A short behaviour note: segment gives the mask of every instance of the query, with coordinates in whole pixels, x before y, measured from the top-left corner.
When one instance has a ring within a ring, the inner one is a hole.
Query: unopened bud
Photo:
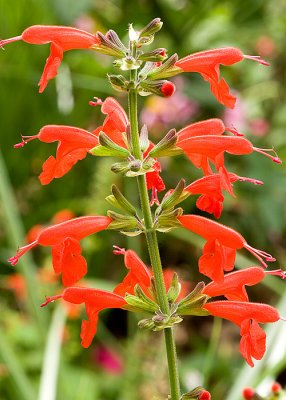
[[[151,157],[155,157],[166,156],[172,155],[172,153],[174,149],[178,139],[178,137],[175,129],[171,129],[164,137],[164,138],[159,141],[153,148],[149,153],[150,158]],[[180,148],[179,151],[181,152]]]
[[[140,60],[154,62],[159,62],[163,61],[167,58],[166,49],[162,48],[158,48],[150,52],[143,53],[138,57]]]
[[[208,391],[201,387],[198,387],[185,394],[183,394],[180,400],[211,400],[211,395]]]
[[[141,37],[152,35],[159,31],[162,27],[163,23],[160,18],[155,18],[143,28],[140,32],[140,38],[143,38]]]
[[[280,393],[282,389],[281,385],[277,382],[273,383],[273,384],[271,388],[271,391],[275,394],[276,394]]]
[[[166,61],[160,66],[155,68],[147,74],[148,79],[154,80],[159,79],[163,79],[174,76],[182,72],[183,71],[179,68],[175,66],[175,65],[178,60],[178,58],[177,54],[174,54]]]
[[[127,90],[127,86],[128,82],[122,75],[110,75],[108,74],[107,76],[109,81],[114,89],[120,92],[124,92]]]
[[[259,395],[257,394],[253,388],[247,387],[248,388],[244,388],[242,394],[245,400],[263,400],[263,398]]]
[[[139,94],[145,96],[151,94],[155,94],[162,97],[169,97],[173,95],[176,89],[175,85],[172,82],[164,80],[153,81],[151,80],[143,80],[140,84],[139,90]]]
[[[110,30],[106,33],[105,37],[111,42],[119,48],[126,53],[127,53],[128,50],[127,49],[121,41],[116,32],[112,30]]]
[[[97,146],[90,150],[89,152],[94,155],[99,156],[108,156],[121,157],[126,158],[130,156],[130,154],[129,150],[118,145],[114,142],[102,131],[99,133],[98,140],[100,145]]]

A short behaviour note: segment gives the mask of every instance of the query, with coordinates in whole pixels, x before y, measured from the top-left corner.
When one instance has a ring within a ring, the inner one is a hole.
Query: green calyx
[[[183,299],[178,303],[178,313],[184,315],[206,316],[209,315],[209,312],[203,308],[209,298],[207,295],[203,294],[203,291],[205,286],[204,282],[199,282],[196,286],[191,293],[190,293]]]

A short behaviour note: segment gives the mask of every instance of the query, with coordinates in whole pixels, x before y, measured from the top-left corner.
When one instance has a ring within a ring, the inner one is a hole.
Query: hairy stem
[[[157,236],[156,232],[153,228],[153,219],[150,206],[145,175],[138,175],[137,180],[141,205],[143,215],[146,229],[146,238],[152,267],[153,271],[157,298],[161,311],[165,314],[169,314],[169,308],[164,281],[161,261],[158,244]],[[168,365],[169,376],[171,395],[171,400],[179,400],[180,396],[180,389],[178,373],[176,349],[174,338],[173,327],[164,329],[166,349]],[[128,101],[132,149],[133,154],[136,159],[142,160],[142,153],[140,147],[137,112],[137,93],[136,89],[130,89],[128,95]],[[130,80],[136,83],[137,75],[136,70],[132,70],[130,73]]]

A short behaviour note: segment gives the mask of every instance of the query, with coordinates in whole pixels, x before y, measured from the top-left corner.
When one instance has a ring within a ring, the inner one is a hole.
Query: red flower
[[[209,277],[216,282],[222,282],[224,278],[224,271],[231,271],[234,267],[237,249],[245,248],[249,251],[260,261],[263,266],[268,267],[264,261],[263,258],[270,262],[275,260],[271,255],[263,251],[251,247],[241,235],[233,229],[224,225],[200,216],[194,215],[184,215],[178,218],[184,227],[201,236],[207,240],[203,250],[203,254],[199,261],[199,269],[201,273]]]
[[[225,181],[220,174],[213,174],[205,176],[193,182],[184,189],[192,194],[202,194],[199,198],[196,203],[197,207],[202,210],[214,215],[217,219],[220,217],[223,207],[224,195],[223,197],[222,190],[224,189],[230,191],[231,188],[231,194],[234,196],[232,189],[232,183],[238,180],[243,181],[247,181],[256,184],[263,184],[263,182],[258,180],[238,176],[233,173],[228,173],[228,180],[231,184],[230,187],[225,185]]]
[[[212,118],[214,119],[210,119],[196,122],[189,125],[183,128],[177,133],[178,137],[178,142],[181,142],[191,137],[207,135],[222,135],[225,131],[226,129],[224,124],[222,120],[217,118]]]
[[[68,286],[72,285],[82,278],[86,274],[87,270],[86,260],[84,258],[81,254],[80,240],[87,236],[107,228],[111,221],[110,217],[102,216],[86,216],[77,218],[55,225],[45,228],[41,230],[36,240],[23,247],[19,248],[15,256],[11,257],[8,261],[14,266],[25,253],[37,245],[48,246],[52,246],[52,255],[53,267],[56,274],[62,273],[62,280],[64,285]]]
[[[240,333],[242,337],[240,344],[240,352],[250,366],[253,367],[252,357],[259,360],[263,357],[266,347],[266,336],[264,331],[260,328],[259,323],[277,322],[281,318],[276,310],[276,309],[266,304],[234,301],[218,301],[216,302],[208,303],[203,307],[210,312],[213,316],[217,316],[231,321],[239,326],[240,326]]]
[[[102,290],[79,287],[71,287],[64,290],[64,292],[60,295],[52,296],[46,298],[46,302],[41,305],[42,307],[55,300],[61,298],[66,301],[73,304],[80,304],[85,303],[87,319],[82,321],[81,332],[80,336],[82,340],[81,342],[82,346],[86,348],[89,347],[97,330],[98,316],[99,312],[108,308],[121,308],[127,304],[124,298],[114,293]]]
[[[201,168],[205,176],[213,173],[209,163],[211,162],[215,165],[217,172],[219,172],[224,180],[224,184],[228,191],[232,193],[231,183],[229,179],[229,176],[224,164],[224,153],[226,152],[235,155],[251,154],[254,150],[268,157],[273,161],[277,163],[281,163],[281,160],[277,156],[273,149],[260,149],[253,146],[252,143],[243,137],[233,136],[227,136],[208,135],[204,136],[199,136],[189,137],[183,140],[180,140],[176,145],[182,149],[197,168]],[[275,155],[273,156],[267,153],[267,151],[273,151]]]
[[[58,69],[62,61],[64,52],[69,50],[78,49],[87,49],[91,48],[96,44],[101,44],[97,36],[76,28],[64,26],[52,26],[36,25],[30,27],[23,31],[22,35],[2,41],[0,43],[0,47],[2,47],[6,44],[20,40],[32,44],[44,44],[51,43],[50,54],[46,61],[43,73],[39,82],[39,92],[42,93],[46,87],[50,79],[54,78],[57,74]]]
[[[133,295],[136,284],[140,284],[141,289],[148,295],[149,294],[148,289],[150,287],[152,274],[147,267],[134,251],[130,250],[126,250],[117,246],[114,246],[114,254],[120,254],[124,255],[124,263],[129,272],[120,284],[116,286],[113,292],[124,297],[126,293]]]
[[[56,125],[45,125],[40,131],[38,135],[30,136],[22,136],[22,142],[13,146],[16,148],[21,147],[30,141],[36,139],[46,143],[51,143],[57,141],[59,142],[57,150],[56,157],[50,156],[43,165],[43,170],[39,177],[40,180],[43,185],[49,184],[54,178],[59,178],[66,174],[78,161],[84,159],[89,151],[98,144],[98,138],[93,134],[85,130],[76,127]]]
[[[259,267],[254,266],[241,270],[230,273],[225,275],[223,282],[211,282],[204,287],[203,293],[211,297],[219,296],[224,295],[228,300],[241,301],[248,301],[248,296],[246,291],[245,286],[252,286],[260,282],[264,279],[265,275],[275,275],[279,276],[284,280],[286,277],[285,272],[281,270],[266,271]]]
[[[223,48],[215,49],[199,52],[189,55],[177,61],[176,66],[180,68],[185,72],[195,72],[200,73],[203,78],[210,83],[210,87],[212,92],[219,102],[230,108],[234,108],[236,98],[230,93],[229,88],[225,80],[220,78],[220,73],[219,69],[220,65],[228,66],[241,61],[246,58],[251,59],[265,65],[270,65],[258,56],[250,56],[244,55],[239,49],[231,47]]]

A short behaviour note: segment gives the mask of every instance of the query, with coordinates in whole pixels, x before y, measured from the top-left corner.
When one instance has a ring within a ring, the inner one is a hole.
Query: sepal
[[[157,32],[162,28],[163,23],[160,18],[155,18],[150,22],[143,28],[141,29],[140,34],[140,38],[147,37],[145,36],[153,35]]]
[[[97,146],[93,148],[89,151],[92,155],[99,156],[107,156],[120,157],[127,158],[131,155],[130,154],[129,150],[118,145],[109,138],[105,133],[101,131],[99,134],[98,139],[100,145]]]
[[[107,74],[107,77],[110,83],[114,90],[121,92],[125,92],[127,91],[128,83],[129,83],[125,78],[124,76],[120,75],[111,75]]]
[[[100,32],[97,32],[97,36],[100,42],[99,44],[94,44],[91,48],[101,53],[119,58],[123,58],[126,54],[124,45],[123,47],[119,46],[113,42],[113,41],[108,38],[108,35],[106,36]]]
[[[113,194],[105,198],[109,203],[115,207],[124,211],[131,215],[136,216],[137,212],[134,206],[126,199],[117,186],[113,184],[111,189]]]
[[[161,203],[156,212],[160,213],[168,209],[171,209],[179,203],[180,203],[185,187],[185,180],[181,179],[174,190],[168,195],[164,197]]]
[[[122,230],[120,229],[129,230],[134,230],[137,228],[141,228],[139,220],[132,216],[125,215],[109,210],[107,212],[108,218],[109,216],[112,220],[108,227],[109,230]]]
[[[146,124],[144,124],[141,129],[140,133],[139,142],[140,146],[140,150],[144,153],[148,148],[150,143],[148,137],[148,130]]]
[[[127,176],[129,177],[133,177],[146,174],[148,172],[152,172],[154,171],[152,167],[155,162],[155,160],[151,158],[149,160],[143,161],[134,159],[132,160],[115,163],[111,166],[111,170],[115,173],[124,173],[126,177]]]
[[[167,293],[167,296],[169,303],[174,303],[178,297],[180,293],[181,289],[181,285],[178,278],[178,274],[175,272],[174,272],[170,287]]]
[[[176,62],[178,61],[178,57],[177,54],[174,54],[166,61],[160,66],[155,68],[147,74],[148,79],[153,80],[168,78],[174,76],[183,72],[184,71],[180,68],[175,66]]]
[[[143,60],[141,61],[156,62],[161,62],[165,60],[167,58],[166,49],[162,48],[158,48],[148,52],[146,52],[139,55],[138,59]]]
[[[128,50],[125,46],[121,41],[116,32],[112,30],[110,30],[106,33],[105,37],[116,46],[121,49],[125,54],[126,52],[127,54]]]
[[[155,229],[160,232],[168,232],[175,228],[177,228],[181,226],[177,218],[183,214],[183,210],[182,208],[178,208],[171,211],[165,211],[161,213],[161,214],[157,216],[154,222],[154,229]]]
[[[191,293],[190,293],[183,299],[178,303],[178,313],[185,315],[205,316],[209,315],[209,312],[203,308],[209,298],[209,296],[203,294],[203,289],[204,291],[205,286],[204,282],[199,282],[196,286]]]
[[[152,314],[159,311],[159,306],[153,301],[148,297],[146,295],[143,291],[141,287],[137,284],[134,289],[134,293],[135,295],[126,294],[124,298],[128,304],[127,308],[131,311],[143,311],[148,313],[152,313]]]
[[[181,148],[176,148],[175,146],[178,140],[178,136],[175,129],[171,129],[165,136],[165,137],[158,142],[149,153],[148,156],[153,157],[158,157],[174,155],[183,153],[182,152]]]

